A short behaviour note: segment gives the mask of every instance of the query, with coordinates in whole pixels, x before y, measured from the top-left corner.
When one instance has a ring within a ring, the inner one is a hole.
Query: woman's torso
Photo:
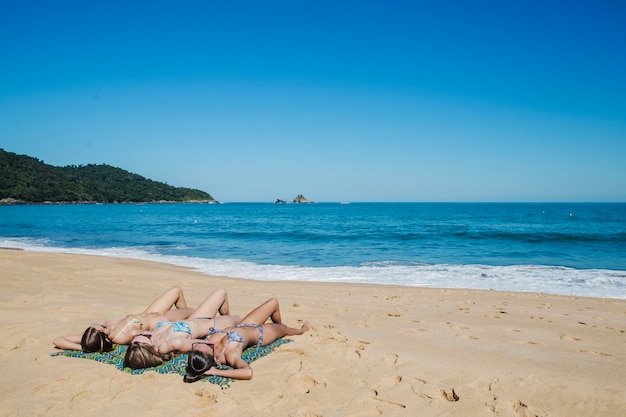
[[[152,330],[157,323],[164,320],[165,316],[160,313],[142,313],[135,315],[129,315],[122,317],[110,319],[105,323],[110,331],[108,335],[111,341],[118,344],[129,344],[133,337],[143,332]]]
[[[225,354],[233,350],[241,352],[247,347],[258,343],[260,334],[258,329],[256,326],[250,327],[238,325],[221,330],[217,329],[211,333],[206,342],[213,343],[215,346],[216,354],[222,350],[224,350]]]

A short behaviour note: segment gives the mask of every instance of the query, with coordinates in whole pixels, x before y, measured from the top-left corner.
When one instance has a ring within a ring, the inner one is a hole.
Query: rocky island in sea
[[[298,194],[292,201],[293,204],[313,204],[314,202],[308,199],[301,194]],[[287,200],[281,199],[282,198],[277,198],[274,203],[277,204],[287,204]]]
[[[314,202],[308,199],[301,194],[299,194],[293,199],[293,203],[296,204],[310,204],[314,203]]]

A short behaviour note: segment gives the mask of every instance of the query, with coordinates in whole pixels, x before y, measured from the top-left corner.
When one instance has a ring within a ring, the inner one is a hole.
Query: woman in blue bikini
[[[186,319],[199,309],[206,316],[213,316],[217,314],[228,315],[229,311],[228,297],[225,289],[219,288],[207,297],[196,310],[188,307],[182,289],[178,286],[174,286],[157,298],[140,314],[117,317],[88,327],[82,336],[76,335],[54,338],[53,343],[56,347],[61,349],[82,350],[88,352],[103,352],[113,350],[113,344],[129,344],[135,335],[151,330],[161,321],[173,321]]]
[[[291,328],[282,323],[278,300],[275,298],[271,298],[244,317],[241,323],[232,327],[221,330],[217,328],[213,329],[204,340],[192,340],[188,357],[188,364],[184,382],[195,382],[205,377],[213,375],[236,379],[251,379],[253,375],[252,367],[241,357],[243,351],[248,347],[255,345],[259,347],[267,345],[282,337],[288,336],[301,335],[310,329],[310,323],[305,320],[301,328]],[[219,365],[228,365],[233,369],[219,369]],[[273,323],[265,323],[269,318]]]
[[[171,358],[172,354],[189,352],[191,348],[191,341],[205,336],[214,328],[225,328],[237,325],[241,320],[240,316],[230,315],[215,316],[216,311],[209,305],[207,309],[201,304],[187,319],[175,321],[165,320],[155,324],[152,330],[135,335],[126,352],[124,359],[124,366],[134,369],[139,369],[156,366]]]

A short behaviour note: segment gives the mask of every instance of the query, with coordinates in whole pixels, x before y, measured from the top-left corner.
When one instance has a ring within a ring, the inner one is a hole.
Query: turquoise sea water
[[[626,204],[537,203],[519,204],[491,203],[360,203],[346,204],[326,203],[303,205],[259,203],[217,204],[30,205],[26,206],[0,206],[0,246],[36,250],[128,257],[160,261],[193,267],[204,273],[262,280],[294,280],[375,283],[435,287],[533,291],[569,295],[626,298]]]

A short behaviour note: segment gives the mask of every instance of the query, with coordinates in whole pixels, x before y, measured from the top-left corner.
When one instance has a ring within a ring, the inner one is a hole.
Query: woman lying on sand
[[[248,347],[255,345],[258,347],[267,345],[284,336],[300,335],[310,329],[310,323],[306,320],[300,329],[292,328],[282,324],[278,300],[275,298],[271,298],[248,314],[239,325],[222,330],[213,329],[204,341],[191,341],[191,351],[188,356],[188,364],[184,381],[192,383],[208,376],[214,375],[236,379],[251,379],[253,375],[252,367],[241,357],[243,351]],[[229,365],[235,369],[217,369],[221,365]],[[272,323],[265,323],[268,319],[272,319]]]
[[[179,286],[174,286],[157,298],[140,314],[117,317],[88,327],[81,337],[77,335],[54,338],[53,343],[59,349],[81,350],[88,352],[104,352],[113,350],[113,344],[127,344],[131,342],[134,336],[143,332],[152,330],[159,322],[183,320],[190,317],[200,310],[200,315],[214,317],[218,312],[222,315],[229,315],[228,297],[225,289],[221,288],[216,290],[205,299],[196,310],[188,307],[182,290]]]
[[[214,310],[208,309],[203,309],[201,304],[187,319],[172,322],[167,320],[156,323],[151,332],[146,332],[138,334],[134,337],[127,350],[124,359],[124,366],[134,369],[139,369],[157,366],[170,359],[174,353],[185,353],[191,351],[192,340],[204,337],[214,328],[225,328],[236,325],[242,320],[239,316],[229,315],[223,315],[215,318]]]

